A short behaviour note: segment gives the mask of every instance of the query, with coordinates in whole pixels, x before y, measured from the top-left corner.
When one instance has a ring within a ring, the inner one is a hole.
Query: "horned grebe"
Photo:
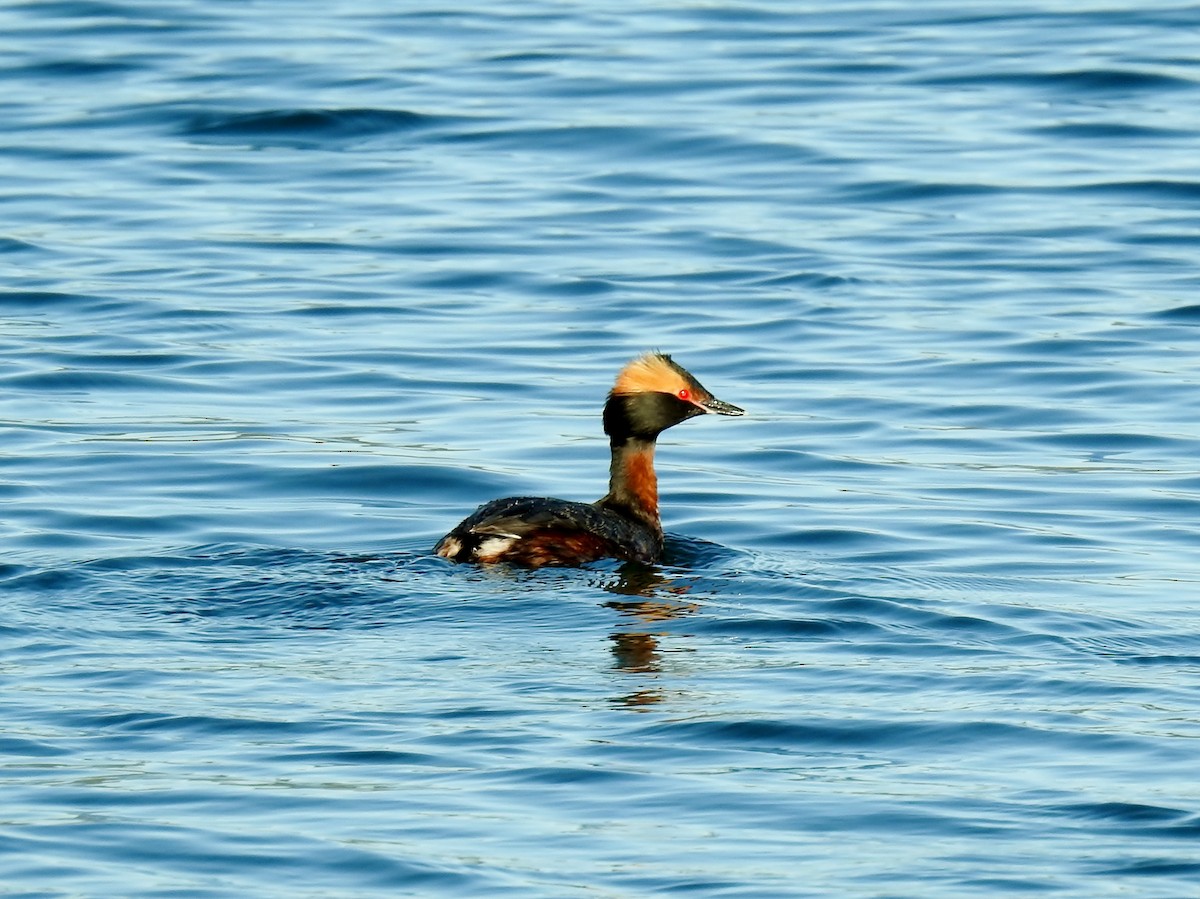
[[[611,457],[609,493],[593,504],[540,497],[513,497],[494,500],[483,505],[439,541],[434,552],[450,560],[468,562],[505,562],[531,567],[550,565],[579,565],[606,557],[648,563],[656,561],[664,548],[653,459],[657,436],[665,429],[700,414],[743,415],[743,409],[717,399],[667,354],[649,353],[630,362],[620,372],[606,402],[603,414],[604,432],[610,437]]]

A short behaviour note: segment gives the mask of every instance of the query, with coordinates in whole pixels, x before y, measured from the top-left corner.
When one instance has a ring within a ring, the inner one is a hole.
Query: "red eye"
[[[690,392],[687,388],[683,388],[678,391],[677,395],[679,399],[686,401],[690,400]]]

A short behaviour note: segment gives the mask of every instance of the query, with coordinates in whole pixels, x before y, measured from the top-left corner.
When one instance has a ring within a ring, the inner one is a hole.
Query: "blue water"
[[[446,4],[32,0],[0,6],[0,772],[0,894],[17,897],[722,896],[766,897],[1187,896],[1200,880],[1200,175],[1200,70],[1193,8],[1069,2],[526,4]],[[430,555],[432,542],[483,500],[518,492],[594,500],[606,490],[607,454],[598,411],[618,366],[649,347],[669,351],[747,418],[693,420],[665,434],[658,457],[668,549],[663,565],[528,572],[453,566]]]

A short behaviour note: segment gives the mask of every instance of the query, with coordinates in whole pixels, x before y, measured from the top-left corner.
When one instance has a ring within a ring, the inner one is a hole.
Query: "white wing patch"
[[[489,536],[481,541],[476,551],[476,557],[481,561],[494,561],[505,553],[520,539],[518,535],[504,534]]]

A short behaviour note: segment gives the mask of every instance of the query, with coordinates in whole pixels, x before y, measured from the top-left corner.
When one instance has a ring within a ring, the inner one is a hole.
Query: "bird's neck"
[[[611,439],[611,460],[609,492],[598,504],[636,519],[644,523],[657,533],[662,534],[658,506],[657,476],[653,465],[655,445],[654,440],[626,437]]]

